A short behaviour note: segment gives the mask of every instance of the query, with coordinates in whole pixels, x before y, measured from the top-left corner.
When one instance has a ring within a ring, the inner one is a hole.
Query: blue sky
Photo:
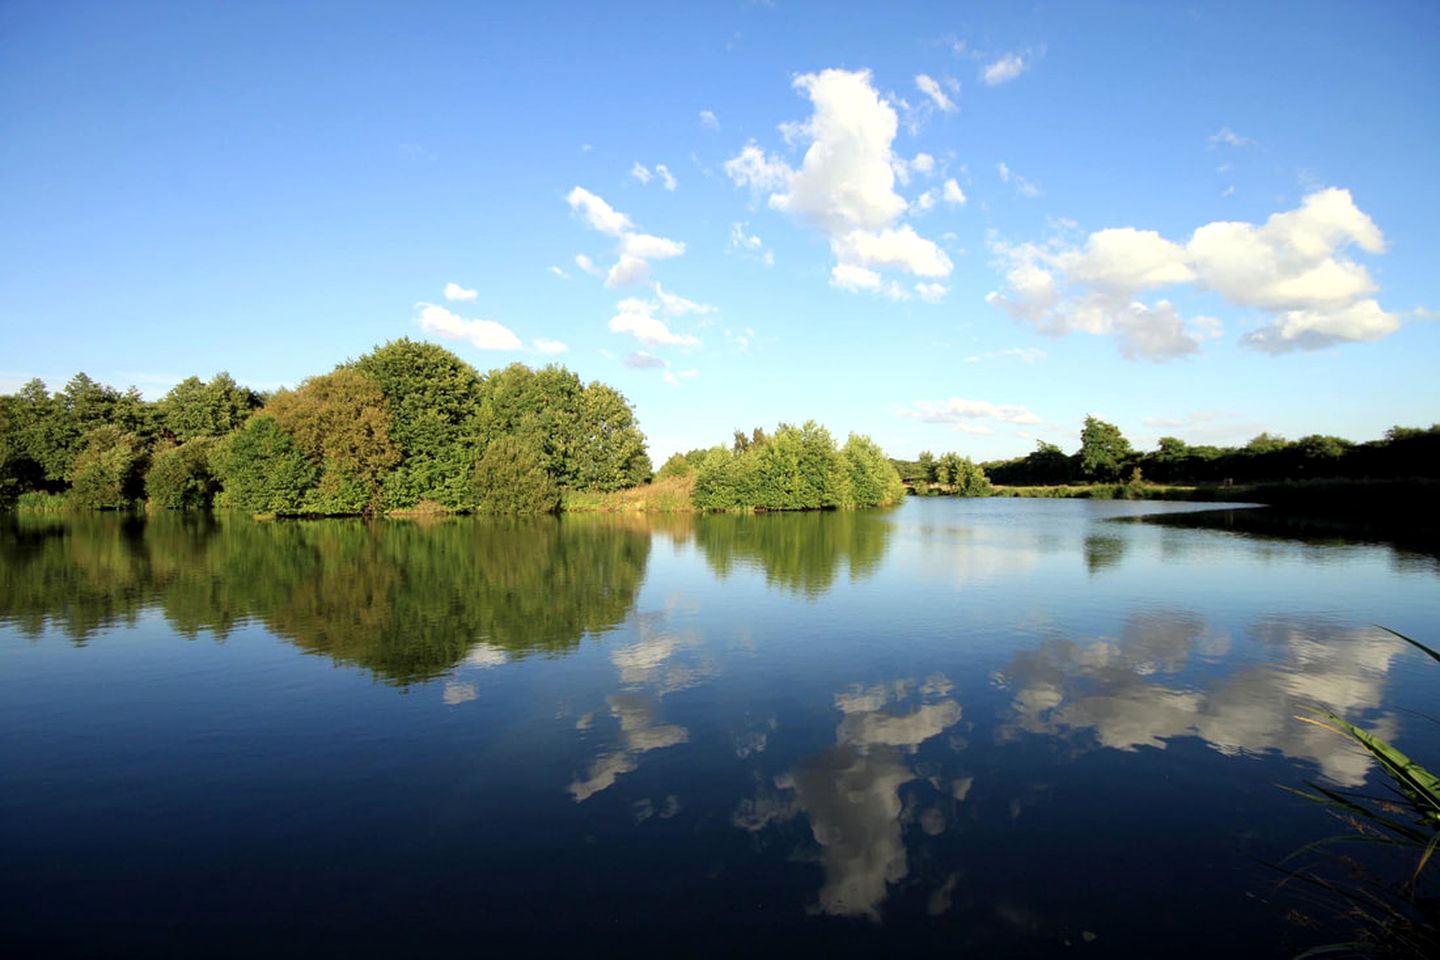
[[[157,397],[184,376],[225,371],[258,388],[292,384],[401,335],[438,341],[480,368],[554,361],[618,387],[633,401],[655,457],[725,440],[733,429],[816,418],[837,434],[867,432],[895,456],[952,449],[981,459],[1024,454],[1041,438],[1073,450],[1087,412],[1112,420],[1142,449],[1162,435],[1237,444],[1262,431],[1376,438],[1390,425],[1440,422],[1437,262],[1440,7],[1432,3],[1091,3],[836,5],[783,2],[706,4],[192,3],[4,3],[0,16],[0,391],[39,375],[56,389],[77,371]]]

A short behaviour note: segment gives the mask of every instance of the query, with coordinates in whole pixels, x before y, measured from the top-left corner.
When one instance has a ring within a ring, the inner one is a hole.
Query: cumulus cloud
[[[937,81],[925,74],[920,74],[915,77],[916,87],[929,98],[937,108],[944,112],[954,112],[957,108],[955,103],[945,92]]]
[[[797,171],[752,142],[724,166],[734,183],[768,195],[768,204],[823,232],[829,239],[837,262],[831,273],[832,285],[851,291],[870,291],[900,299],[909,295],[897,282],[884,279],[879,270],[896,270],[927,278],[947,277],[954,265],[935,243],[918,235],[910,225],[895,226],[909,206],[895,190],[897,171],[905,171],[907,163],[892,150],[899,123],[896,112],[875,90],[868,71],[828,70],[795,78],[794,87],[811,101],[814,113],[804,122],[786,125],[787,137],[795,142],[809,142]],[[933,169],[933,157],[925,165]]]
[[[909,168],[921,174],[929,174],[934,171],[935,161],[933,156],[924,152],[919,152],[909,163]]]
[[[543,354],[552,355],[562,353],[567,351],[568,347],[565,343],[555,340],[544,338],[536,338],[532,340],[532,345],[535,350]]]
[[[648,168],[636,161],[633,165],[629,175],[643,184],[648,184],[654,175],[651,172]]]
[[[665,322],[654,315],[658,309],[658,305],[640,298],[627,298],[617,303],[617,314],[608,322],[611,332],[632,334],[642,343],[648,346],[666,345],[685,346],[697,345],[700,341],[695,336],[678,334],[671,331]]]
[[[616,211],[600,197],[577,185],[565,198],[574,212],[578,212],[588,225],[599,232],[613,236],[619,236],[633,225],[629,217]]]
[[[657,281],[654,285],[654,291],[665,313],[671,316],[704,315],[715,313],[716,309],[714,306],[693,301],[676,294],[665,292]]]
[[[1039,418],[1026,407],[1017,405],[999,405],[983,400],[971,400],[953,396],[946,401],[919,401],[899,411],[901,416],[917,419],[923,422],[961,426],[979,421],[990,420],[1011,424],[1031,424],[1039,422]]]
[[[676,179],[665,164],[657,164],[655,168],[656,175],[660,177],[663,185],[666,190],[672,192],[676,190],[678,184]]]
[[[500,323],[486,320],[466,320],[442,306],[421,302],[416,305],[420,312],[416,321],[422,330],[448,340],[467,340],[477,348],[487,350],[513,350],[521,348],[522,343],[514,333]]]
[[[718,130],[720,125],[717,117],[715,113],[708,109],[702,109],[698,115],[702,127],[712,130]]]
[[[575,265],[584,272],[593,276],[599,276],[605,272],[595,265],[591,258],[583,254],[577,254],[574,259]]]
[[[967,201],[967,197],[958,183],[953,177],[946,180],[943,186],[942,198],[947,203],[953,205],[964,205]]]
[[[445,285],[443,293],[446,301],[473,301],[477,299],[478,295],[478,291],[474,289],[467,289],[455,283],[451,282]]]
[[[1162,361],[1197,351],[1200,341],[1219,335],[1220,321],[1209,316],[1182,320],[1175,306],[1165,299],[1146,305],[1138,295],[1166,287],[1189,286],[1218,293],[1228,304],[1262,310],[1270,322],[1243,337],[1245,345],[1272,353],[1378,339],[1399,329],[1399,317],[1384,310],[1372,296],[1377,289],[1367,269],[1347,256],[1350,246],[1375,255],[1385,252],[1382,231],[1354,202],[1348,190],[1328,188],[1307,195],[1298,208],[1272,215],[1264,224],[1220,220],[1197,228],[1183,244],[1151,232],[1128,227],[1097,231],[1078,247],[1055,240],[1047,244],[992,245],[1006,266],[1006,287],[986,298],[1015,317],[1053,335],[1076,331],[1117,335],[1123,354]]]
[[[983,66],[980,72],[980,78],[986,86],[996,86],[1010,81],[1016,78],[1026,71],[1030,66],[1025,57],[1018,53],[1007,53]]]
[[[625,286],[643,281],[649,277],[649,261],[680,256],[686,251],[684,243],[667,238],[636,232],[629,216],[615,210],[598,196],[577,185],[568,196],[567,203],[596,231],[619,238],[618,259],[605,274],[607,286]],[[601,272],[588,257],[581,255],[576,257],[577,266],[596,276]],[[633,175],[642,170],[646,179],[652,174],[637,162]],[[662,176],[669,178],[666,170]]]
[[[917,296],[926,303],[936,304],[941,302],[949,290],[944,284],[936,283],[917,283],[914,287]]]

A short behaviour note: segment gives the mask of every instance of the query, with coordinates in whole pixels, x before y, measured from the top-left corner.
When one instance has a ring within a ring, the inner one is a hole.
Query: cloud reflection
[[[1381,704],[1392,660],[1406,649],[1401,641],[1377,630],[1346,628],[1331,624],[1277,619],[1260,622],[1250,631],[1267,652],[1267,662],[1249,665],[1225,676],[1190,670],[1192,657],[1212,656],[1229,649],[1230,638],[1210,630],[1200,617],[1186,613],[1132,615],[1118,638],[1099,637],[1085,642],[1058,638],[1017,656],[1006,676],[1013,693],[1010,721],[1001,728],[1002,738],[1024,732],[1072,738],[1082,730],[1102,746],[1127,751],[1145,747],[1164,749],[1169,738],[1195,735],[1226,756],[1274,752],[1316,764],[1326,778],[1349,788],[1364,784],[1370,758],[1328,731],[1294,720],[1303,708],[1316,704],[1353,719]],[[1363,722],[1380,737],[1393,739],[1397,726],[1395,715],[1387,713]]]
[[[824,878],[815,909],[828,914],[877,918],[889,885],[905,879],[910,869],[902,832],[905,822],[900,787],[921,778],[911,767],[910,757],[920,744],[942,733],[961,720],[961,704],[942,695],[952,689],[948,679],[936,675],[916,690],[908,681],[855,689],[835,695],[834,706],[844,715],[836,730],[836,745],[800,761],[787,775],[777,778],[773,789],[763,788],[754,798],[742,801],[731,822],[754,833],[804,812],[819,849]],[[921,825],[930,833],[944,830],[944,820],[932,817]],[[896,709],[915,699],[922,701],[901,712]]]

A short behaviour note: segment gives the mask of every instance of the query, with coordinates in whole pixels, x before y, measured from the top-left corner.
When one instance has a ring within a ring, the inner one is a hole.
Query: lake
[[[1334,538],[1313,542],[1135,520],[1202,505],[915,497],[893,511],[785,515],[269,522],[193,516],[0,517],[0,946],[7,956],[399,955],[509,950],[692,955],[892,955],[915,949],[973,956],[1289,955],[1352,933],[1323,899],[1287,884],[1275,865],[1309,842],[1344,831],[1324,809],[1280,787],[1381,790],[1385,778],[1345,739],[1294,718],[1318,704],[1386,737],[1432,768],[1440,763],[1440,726],[1416,713],[1434,712],[1440,667],[1375,623],[1435,644],[1440,616],[1440,570],[1435,555]]]

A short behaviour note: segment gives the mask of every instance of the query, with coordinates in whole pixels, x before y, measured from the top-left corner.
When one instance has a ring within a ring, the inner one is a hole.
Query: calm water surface
[[[9,518],[0,523],[0,941],[5,955],[386,955],[521,948],[670,954],[889,955],[916,948],[967,956],[1285,955],[1344,934],[1315,903],[1299,903],[1269,865],[1337,827],[1321,809],[1277,788],[1313,780],[1355,789],[1382,779],[1343,739],[1293,719],[1302,705],[1321,704],[1388,737],[1421,761],[1440,757],[1440,728],[1410,711],[1434,711],[1440,668],[1371,624],[1382,623],[1434,642],[1440,615],[1436,559],[1357,542],[1306,543],[1124,520],[1185,505],[915,498],[895,511],[758,517],[567,518],[537,522],[259,522],[222,518]],[[1296,925],[1297,903],[1322,929]]]

